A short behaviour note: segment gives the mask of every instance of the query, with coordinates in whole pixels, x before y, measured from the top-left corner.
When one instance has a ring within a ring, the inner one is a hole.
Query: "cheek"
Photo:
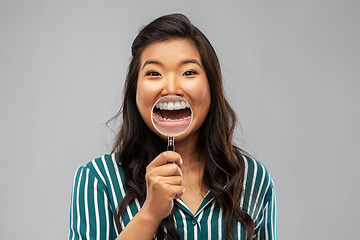
[[[136,104],[139,112],[145,122],[148,122],[146,121],[148,117],[149,115],[150,117],[150,112],[148,113],[146,112],[151,111],[146,109],[148,109],[146,105],[146,104],[148,101],[146,91],[143,90],[146,90],[143,85],[139,84],[137,85],[136,98]]]
[[[210,90],[208,85],[205,87],[204,87],[202,91],[198,93],[200,98],[201,98],[201,102],[202,100],[204,105],[209,105],[210,103],[211,95]]]
[[[139,81],[137,85],[136,98],[136,104],[139,112],[142,118],[148,127],[153,130],[153,128],[151,118],[152,109],[153,105],[155,102],[158,95],[158,91],[154,88],[154,84],[149,84],[148,82],[144,81]]]
[[[196,125],[202,125],[202,124],[206,117],[208,113],[210,107],[211,99],[211,95],[209,85],[206,78],[206,81],[199,82],[196,86],[192,86],[194,87],[190,90],[189,88],[189,95],[193,102],[193,108],[194,119],[196,123]]]
[[[187,92],[194,101],[198,104],[206,106],[206,105],[210,104],[210,99],[211,97],[209,85],[207,79],[202,80],[204,81],[199,81],[197,84],[189,86],[189,87],[187,90]]]
[[[201,98],[199,100],[200,104],[199,105],[199,117],[201,122],[203,122],[205,119],[208,113],[210,107],[211,101],[211,97],[210,92],[209,90],[205,91],[205,89],[203,92],[199,93],[199,95]]]

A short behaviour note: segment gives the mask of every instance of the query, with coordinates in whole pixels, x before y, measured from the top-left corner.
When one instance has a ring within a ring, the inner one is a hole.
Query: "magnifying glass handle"
[[[169,136],[168,139],[168,143],[167,150],[170,151],[175,151],[174,141],[174,137],[173,136]]]

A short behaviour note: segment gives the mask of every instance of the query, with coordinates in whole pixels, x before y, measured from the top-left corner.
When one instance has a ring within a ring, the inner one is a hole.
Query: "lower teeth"
[[[165,118],[158,114],[156,114],[159,119],[165,121],[175,121],[173,122],[178,121],[189,119],[190,119],[190,116],[185,117],[180,119],[171,119]]]

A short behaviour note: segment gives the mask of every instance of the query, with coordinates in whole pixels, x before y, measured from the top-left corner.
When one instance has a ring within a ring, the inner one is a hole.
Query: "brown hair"
[[[152,160],[166,148],[166,143],[146,126],[139,113],[136,104],[136,92],[138,76],[140,65],[140,57],[144,49],[151,43],[176,38],[187,39],[193,42],[200,54],[202,63],[208,79],[211,93],[211,102],[209,112],[200,130],[197,146],[197,150],[205,156],[205,165],[203,177],[203,181],[209,189],[215,200],[219,204],[223,211],[225,219],[225,231],[227,239],[233,239],[233,231],[236,221],[241,222],[247,231],[247,239],[252,239],[254,228],[254,223],[250,216],[239,207],[239,195],[243,191],[242,182],[244,175],[242,150],[233,145],[232,139],[236,122],[236,115],[225,98],[224,93],[220,65],[216,53],[208,40],[200,30],[190,23],[188,18],[181,14],[172,14],[158,18],[141,29],[134,41],[132,47],[132,56],[127,75],[124,88],[124,98],[122,108],[117,115],[118,116],[122,113],[123,121],[119,132],[116,137],[113,152],[119,152],[119,159],[125,174],[125,180],[131,191],[122,199],[118,206],[116,223],[119,231],[121,231],[120,219],[130,201],[137,197],[144,202],[146,197],[146,183],[145,179],[146,167]],[[165,237],[169,235],[175,239],[180,239],[173,220],[172,213],[169,217],[165,218],[155,234],[159,237]],[[227,181],[226,189],[221,184]],[[163,227],[167,229],[166,234]]]

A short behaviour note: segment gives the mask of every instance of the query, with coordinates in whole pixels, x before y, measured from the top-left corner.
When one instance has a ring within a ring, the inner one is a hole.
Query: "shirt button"
[[[196,219],[193,219],[191,223],[194,225],[198,224],[197,223]]]

